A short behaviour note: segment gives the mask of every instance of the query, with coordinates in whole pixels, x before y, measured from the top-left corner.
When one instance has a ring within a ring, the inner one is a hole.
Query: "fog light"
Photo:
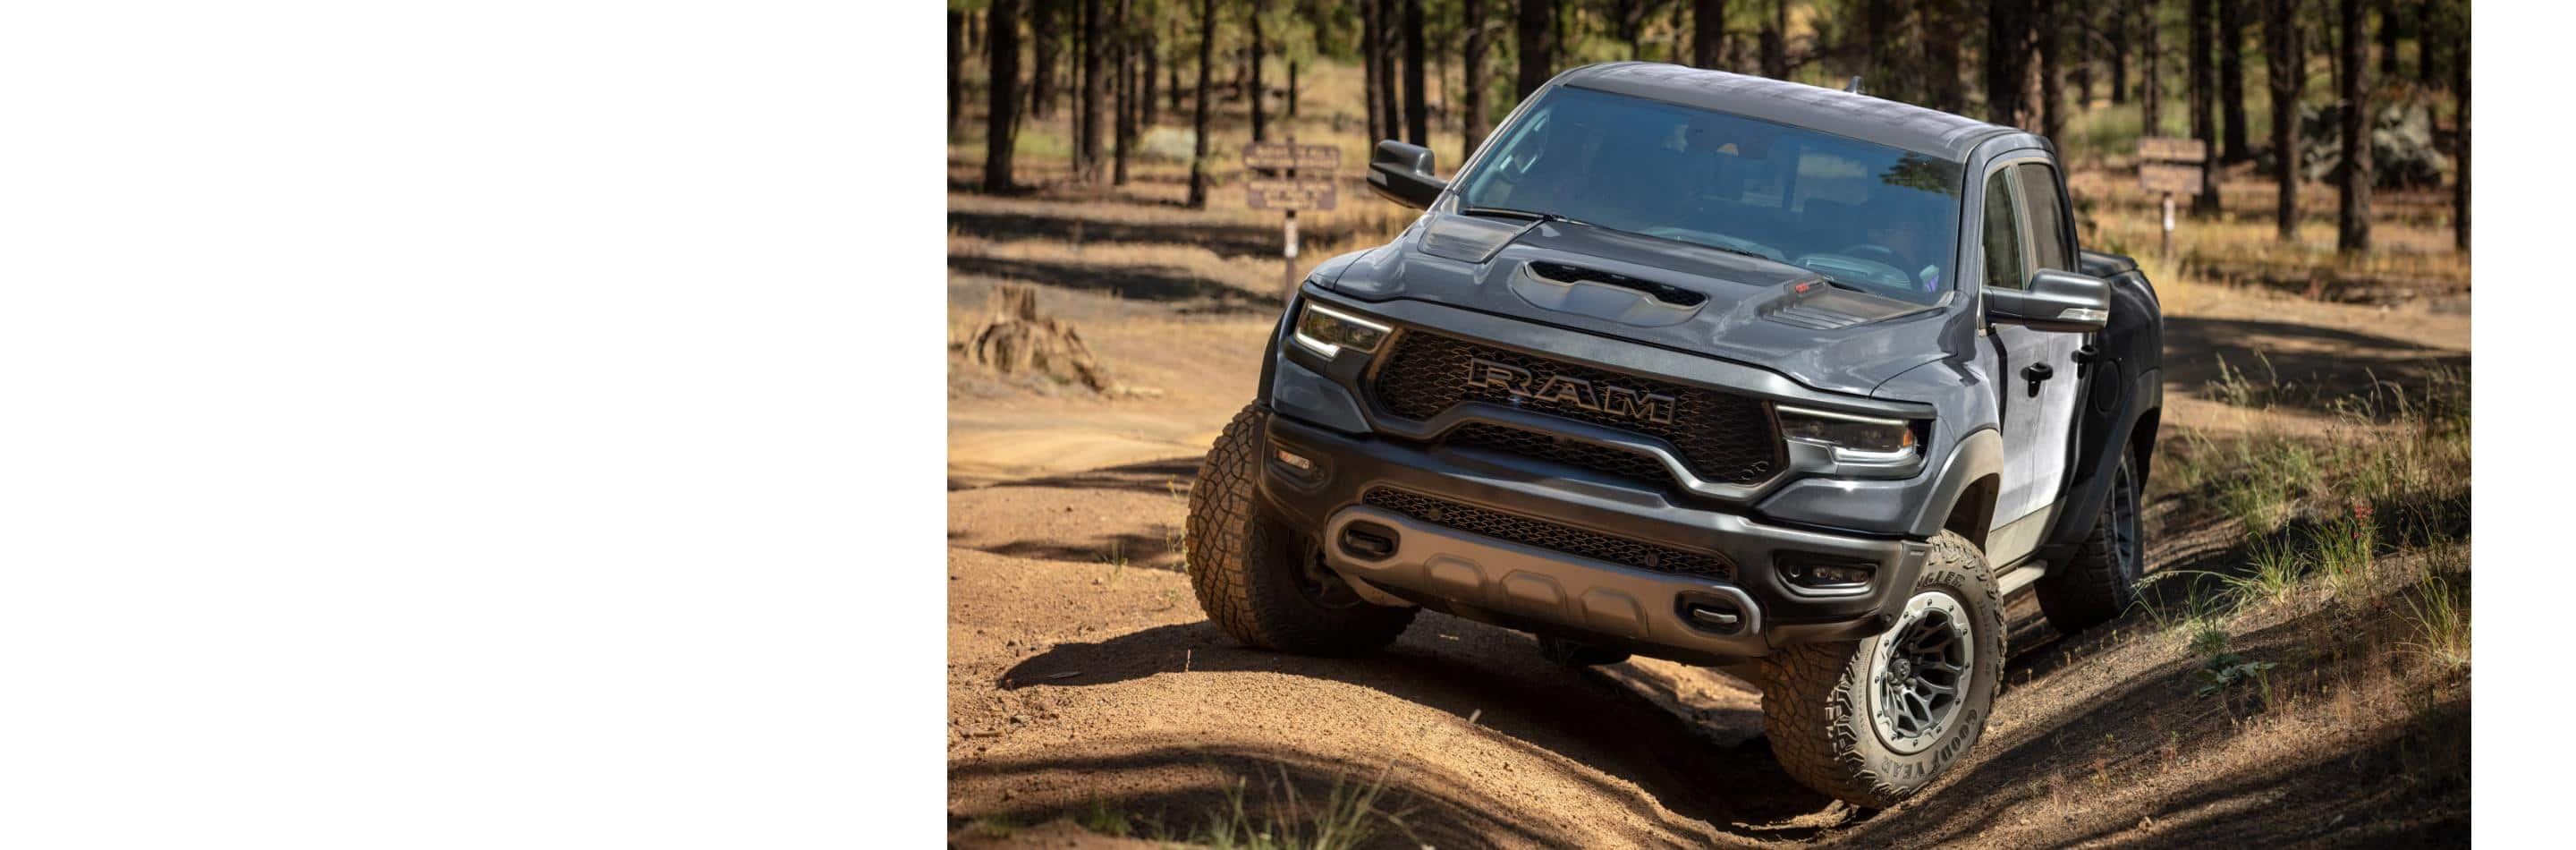
[[[1307,458],[1289,451],[1282,449],[1276,451],[1276,457],[1280,462],[1301,472],[1310,472],[1314,469],[1312,462]]]
[[[1875,575],[1875,564],[1854,561],[1836,560],[1829,561],[1810,557],[1781,560],[1780,567],[1783,577],[1792,584],[1812,588],[1841,588],[1867,585]]]

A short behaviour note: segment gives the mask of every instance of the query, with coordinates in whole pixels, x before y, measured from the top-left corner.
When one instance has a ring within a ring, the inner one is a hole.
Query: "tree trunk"
[[[2462,3],[2458,12],[2460,18],[2450,64],[2453,93],[2457,99],[2454,209],[2455,223],[2455,249],[2463,254],[2470,251],[2471,104],[2470,99],[2470,40],[2467,36],[2469,11],[2466,3]]]
[[[1401,92],[1402,64],[1399,57],[1402,47],[1402,26],[1400,0],[1367,0],[1377,4],[1379,25],[1379,60],[1378,79],[1381,86],[1380,98],[1385,110],[1385,139],[1399,139],[1403,136],[1406,120],[1406,106]]]
[[[2442,21],[2434,7],[2434,0],[2416,0],[2416,85],[2424,85],[2424,91],[2442,87],[2442,64],[2437,57],[2437,41],[2450,41],[2450,39],[2437,39],[2437,33],[2447,33],[2448,21]],[[2468,41],[2468,31],[2461,31],[2457,41]]]
[[[1518,64],[1517,81],[1518,98],[1526,101],[1553,76],[1554,30],[1553,26],[1554,0],[1518,0],[1517,31]]]
[[[2345,74],[2341,84],[2341,188],[2338,215],[2338,250],[2342,252],[2368,252],[2370,239],[2369,212],[2372,170],[2368,120],[2370,110],[2367,99],[2369,67],[2366,58],[2368,39],[2363,26],[2364,12],[2361,0],[2340,0],[2341,44]]]
[[[1960,38],[1938,37],[1932,34],[1957,33],[1964,23],[1958,0],[1917,0],[1918,31],[1926,36],[1919,39],[1922,47],[1922,60],[1926,75],[1924,94],[1927,105],[1939,110],[1957,113],[1965,111],[1965,94],[1960,81]]]
[[[2223,132],[2224,160],[2230,163],[2243,162],[2253,158],[2249,146],[2242,54],[2244,28],[2240,13],[2240,3],[2235,0],[2220,0],[2216,33],[2219,65],[2219,102],[2224,113]]]
[[[1210,154],[1212,69],[1214,58],[1216,0],[1200,0],[1197,78],[1194,93],[1194,136],[1187,204],[1192,209],[1205,208],[1208,193],[1206,167]]]
[[[1428,105],[1426,99],[1425,72],[1424,16],[1420,0],[1403,0],[1402,23],[1405,67],[1403,75],[1404,97],[1407,110],[1406,121],[1407,142],[1419,146],[1428,146]]]
[[[2296,243],[2299,212],[2297,197],[2302,169],[2302,149],[2297,134],[2298,104],[2304,79],[2299,33],[2296,28],[2296,0],[2264,0],[2264,31],[2272,117],[2271,138],[2275,157],[2277,193],[2276,228],[2280,242]]]
[[[967,15],[961,10],[952,7],[948,12],[947,93],[947,133],[953,137],[961,129],[965,113],[962,68],[962,55],[966,49],[964,34]]]
[[[1132,0],[1117,0],[1117,5],[1109,26],[1112,67],[1115,74],[1113,93],[1113,154],[1112,185],[1123,186],[1128,184],[1130,155],[1136,131],[1136,87],[1134,79],[1135,63],[1129,29]]]
[[[2040,132],[2042,136],[2055,140],[2063,135],[2066,114],[2062,62],[2065,52],[2065,14],[2052,3],[2042,0],[2036,6],[2033,23],[2038,76]]]
[[[1141,66],[1138,103],[1140,111],[1139,122],[1140,127],[1152,127],[1157,121],[1157,97],[1156,86],[1159,79],[1161,45],[1155,28],[1147,23],[1134,28]]]
[[[2129,6],[2113,6],[2105,39],[2111,48],[2108,52],[2109,98],[2112,105],[2123,105],[2127,103],[2129,87],[2129,66],[2133,45],[2132,39],[2135,32]]]
[[[1786,79],[1789,73],[1786,52],[1786,36],[1787,0],[1775,0],[1774,12],[1760,33],[1762,75],[1776,79]]]
[[[1888,88],[1887,83],[1891,76],[1886,73],[1887,48],[1892,42],[1892,16],[1891,0],[1862,0],[1860,29],[1862,54],[1858,75],[1862,80],[1862,90],[1872,92]]]
[[[1722,67],[1725,14],[1725,0],[1694,0],[1692,41],[1693,45],[1692,64],[1698,67],[1713,69]]]
[[[1166,64],[1167,76],[1166,94],[1168,111],[1176,117],[1182,112],[1181,99],[1182,86],[1180,73],[1182,65],[1180,50],[1179,24],[1180,16],[1174,13],[1171,18],[1171,36],[1169,42],[1172,53],[1171,61]]]
[[[2143,7],[2139,38],[2141,43],[2140,64],[2140,91],[2142,134],[2146,136],[2163,136],[2161,117],[2162,98],[2160,33],[2162,24],[2157,14],[2160,0],[2146,0]]]
[[[2186,0],[2191,31],[2189,40],[2190,106],[2193,137],[2199,140],[2209,155],[2201,162],[2202,190],[2192,201],[2193,214],[2216,214],[2220,209],[2215,163],[2219,149],[2216,125],[2216,83],[2212,60],[2214,29],[2209,7],[2214,0]]]
[[[1382,44],[1378,32],[1382,24],[1378,15],[1378,0],[1363,0],[1358,4],[1361,21],[1361,45],[1360,56],[1367,123],[1367,139],[1371,145],[1393,135],[1386,131],[1385,110],[1379,73]]]
[[[2379,43],[2379,75],[2381,79],[2391,81],[2400,80],[2398,56],[2400,42],[2404,35],[2404,17],[2399,8],[2400,0],[2379,0],[2380,22],[2377,34]]]
[[[1286,62],[1286,71],[1287,75],[1285,100],[1283,112],[1284,118],[1292,119],[1297,116],[1299,89],[1300,64],[1297,60],[1291,59]]]
[[[1263,20],[1268,10],[1268,0],[1254,0],[1250,10],[1248,65],[1249,89],[1248,94],[1253,141],[1268,141],[1268,117],[1265,103],[1267,92],[1262,75],[1267,46]]]
[[[1063,57],[1066,39],[1061,23],[1063,0],[1039,0],[1028,5],[1029,29],[1033,39],[1034,62],[1031,72],[1030,92],[1027,99],[1030,118],[1047,119],[1055,115],[1057,89],[1062,85],[1057,73]]]
[[[2345,75],[2345,52],[2339,39],[2337,26],[2339,21],[2338,0],[2317,0],[2324,11],[2320,16],[2324,23],[2321,35],[2323,50],[2329,58],[2330,82],[2331,90],[2340,96]]]
[[[1986,55],[1986,97],[1990,123],[2007,126],[2019,126],[2021,122],[2020,108],[2027,79],[2031,26],[2024,0],[1991,0],[1988,6],[1988,37]]]
[[[1013,190],[1012,170],[1018,108],[1019,36],[1020,0],[991,0],[986,38],[990,74],[986,148],[983,188],[986,193],[1005,193]]]
[[[1079,178],[1084,182],[1096,182],[1099,178],[1102,149],[1102,110],[1106,104],[1105,79],[1106,46],[1100,0],[1082,0],[1080,24],[1082,33],[1080,123],[1076,165]]]
[[[1485,73],[1490,36],[1484,14],[1485,0],[1462,0],[1462,21],[1465,32],[1462,53],[1462,141],[1461,165],[1472,155],[1492,129],[1487,114],[1486,94],[1489,88]]]

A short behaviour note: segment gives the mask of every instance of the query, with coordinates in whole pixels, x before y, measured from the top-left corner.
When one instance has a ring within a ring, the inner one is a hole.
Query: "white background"
[[[943,264],[941,4],[446,2],[12,3],[0,25],[0,846],[918,846],[940,841],[944,819]],[[2557,8],[2481,6],[2476,37],[2478,564],[2476,836],[2502,845],[2564,810],[2570,589],[2567,437],[2576,274],[2566,230],[2571,152]]]

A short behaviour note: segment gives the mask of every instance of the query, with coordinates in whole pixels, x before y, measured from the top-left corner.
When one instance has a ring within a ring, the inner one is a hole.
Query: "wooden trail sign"
[[[1251,142],[1241,151],[1245,167],[1254,173],[1245,181],[1248,207],[1258,210],[1283,210],[1283,280],[1288,288],[1295,288],[1295,260],[1298,254],[1296,219],[1299,210],[1332,210],[1337,204],[1337,186],[1330,177],[1340,164],[1340,150],[1332,145],[1298,144],[1291,140],[1280,142]]]
[[[1298,144],[1291,142],[1253,142],[1246,145],[1243,151],[1244,165],[1250,169],[1279,171],[1292,170],[1307,170],[1329,172],[1336,170],[1340,163],[1339,149],[1330,145]]]
[[[2207,144],[2197,139],[2162,137],[2140,137],[2138,150],[2140,183],[2142,188],[2162,195],[2162,220],[2160,253],[2169,256],[2175,221],[2173,198],[2174,194],[2197,194],[2204,189],[2204,173],[2208,157]]]
[[[1247,182],[1249,208],[1295,211],[1300,210],[1334,210],[1337,201],[1335,184],[1328,178],[1296,178],[1252,177]]]

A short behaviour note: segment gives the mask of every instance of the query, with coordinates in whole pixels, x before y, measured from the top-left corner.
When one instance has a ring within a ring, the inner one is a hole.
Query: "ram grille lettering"
[[[1564,405],[1607,415],[1661,424],[1673,423],[1677,401],[1675,396],[1643,392],[1635,389],[1563,376],[1538,377],[1526,369],[1482,358],[1471,358],[1467,365],[1467,381],[1470,386],[1503,390],[1518,400],[1540,403]]]

